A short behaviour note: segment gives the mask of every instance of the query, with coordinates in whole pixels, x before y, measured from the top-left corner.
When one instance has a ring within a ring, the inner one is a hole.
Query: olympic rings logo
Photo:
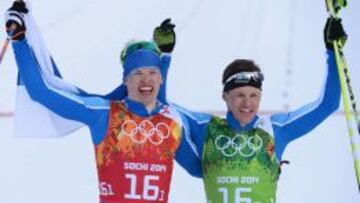
[[[170,136],[170,127],[166,124],[162,122],[158,123],[155,126],[151,121],[147,120],[144,120],[139,124],[132,120],[126,120],[122,125],[120,130],[126,134],[126,136],[130,137],[132,141],[138,144],[142,144],[146,142],[147,139],[150,142],[155,145],[159,145],[166,139]]]
[[[263,146],[263,140],[257,135],[247,138],[245,135],[241,134],[237,134],[234,138],[230,138],[224,135],[219,135],[215,140],[215,147],[220,151],[221,151],[224,156],[228,157],[232,157],[238,154],[246,158],[251,156],[258,150]]]

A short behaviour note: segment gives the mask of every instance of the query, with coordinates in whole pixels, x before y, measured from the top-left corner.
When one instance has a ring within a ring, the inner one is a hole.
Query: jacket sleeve
[[[168,71],[170,67],[171,59],[171,55],[169,54],[162,54],[161,59],[161,64],[160,71],[162,76],[163,82],[160,87],[158,98],[162,103],[167,103],[167,96],[166,92],[167,88],[167,81]]]
[[[59,115],[65,118],[78,121],[90,126],[100,115],[108,112],[110,104],[109,101],[99,97],[84,97],[80,95],[55,88],[46,82],[42,76],[41,69],[33,53],[31,48],[28,44],[26,39],[12,43],[16,61],[19,71],[20,79],[25,86],[27,91],[32,99],[33,100],[38,102]]]
[[[189,111],[182,107],[175,104],[171,104],[177,107],[176,108],[180,113],[181,111],[181,115],[183,122],[183,134],[181,143],[178,149],[175,157],[177,161],[187,172],[196,177],[202,177],[202,169],[201,165],[202,157],[202,151],[208,123],[211,119],[211,115],[195,112]]]
[[[275,137],[276,149],[277,155],[280,160],[282,154],[287,144],[292,141],[306,134],[312,130],[323,121],[332,113],[338,109],[340,101],[340,84],[335,58],[334,52],[327,50],[327,74],[324,87],[320,95],[317,100],[308,104],[303,106],[295,111],[286,113],[273,115],[271,118],[273,124]]]

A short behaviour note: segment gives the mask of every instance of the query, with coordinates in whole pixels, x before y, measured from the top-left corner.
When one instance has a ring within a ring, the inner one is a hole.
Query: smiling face
[[[261,99],[261,90],[257,88],[250,86],[246,86],[242,87],[239,87],[223,93],[223,98],[226,103],[228,108],[232,113],[238,122],[240,122],[241,126],[245,126],[246,125],[254,118],[258,111]]]
[[[158,68],[150,67],[142,67],[136,69],[132,71],[126,79],[125,82],[128,91],[128,95],[129,99],[142,103],[150,113],[155,107],[160,86],[162,83],[162,79],[160,71]]]

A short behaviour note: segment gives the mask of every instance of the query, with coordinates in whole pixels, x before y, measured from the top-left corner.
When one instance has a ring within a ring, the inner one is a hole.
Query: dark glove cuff
[[[159,47],[162,52],[167,53],[171,53],[173,51],[175,44],[173,43],[169,44],[160,45]]]
[[[327,42],[326,41],[325,45],[327,49],[334,51],[334,48],[333,43]]]

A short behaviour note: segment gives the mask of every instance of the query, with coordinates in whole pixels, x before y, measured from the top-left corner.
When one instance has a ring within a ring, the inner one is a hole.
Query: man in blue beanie
[[[159,100],[158,95],[164,78],[161,71],[162,63],[161,51],[172,51],[171,43],[166,45],[166,36],[159,49],[155,42],[146,41],[130,42],[123,50],[121,56],[124,70],[123,79],[127,92],[124,98],[116,99],[114,95],[110,99],[104,96],[88,95],[66,91],[53,86],[43,77],[43,73],[31,47],[28,43],[26,25],[23,18],[27,13],[26,5],[22,2],[15,2],[7,14],[6,28],[11,39],[14,52],[21,79],[32,99],[64,118],[77,121],[86,125],[90,130],[95,151],[100,193],[99,201],[103,203],[167,202],[169,193],[174,158],[191,174],[195,176],[201,176],[195,152],[189,142],[187,132],[188,127],[183,115],[174,108]],[[159,28],[157,36],[171,33],[173,26],[168,19]],[[169,37],[174,39],[174,35]]]

